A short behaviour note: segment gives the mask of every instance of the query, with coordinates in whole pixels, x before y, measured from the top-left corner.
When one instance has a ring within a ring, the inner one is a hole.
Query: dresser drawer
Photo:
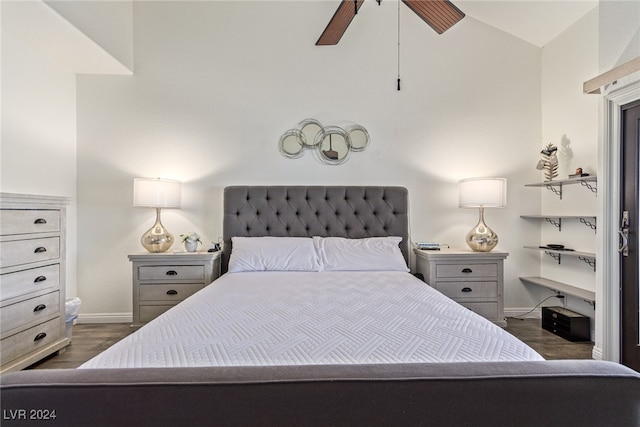
[[[36,351],[58,340],[62,337],[62,330],[60,318],[56,318],[35,326],[19,333],[10,336],[0,341],[0,358],[3,364],[24,356],[31,352]]]
[[[140,266],[138,270],[138,278],[140,281],[153,280],[174,281],[172,280],[199,280],[203,281],[205,277],[205,269],[203,265],[183,266],[168,266]]]
[[[453,299],[489,298],[493,298],[494,299],[498,297],[498,281],[468,281],[462,282],[452,281],[450,282],[436,282],[435,288],[445,295]]]
[[[57,291],[43,295],[3,307],[0,316],[1,321],[0,330],[3,335],[7,332],[24,325],[28,325],[41,322],[52,315],[60,312],[60,293]]]
[[[26,264],[41,261],[54,260],[60,257],[60,237],[49,237],[51,238],[30,239],[15,241],[9,241],[0,243],[0,267],[6,267]]]
[[[498,313],[499,309],[497,300],[492,302],[459,302],[460,304],[474,312],[488,319],[498,319]]]
[[[494,277],[498,276],[498,263],[468,263],[464,264],[436,264],[436,277],[441,278],[471,278]]]
[[[175,305],[140,305],[139,310],[140,312],[139,317],[140,322],[144,323],[149,322],[155,318],[162,314],[174,306]]]
[[[141,284],[139,287],[139,301],[181,301],[192,295],[203,288],[205,284],[201,283],[199,284]]]
[[[0,214],[0,234],[6,235],[26,234],[48,232],[56,232],[60,231],[61,216],[59,210],[3,210]]]
[[[0,275],[0,297],[2,301],[12,298],[48,289],[60,288],[60,264],[52,265]]]

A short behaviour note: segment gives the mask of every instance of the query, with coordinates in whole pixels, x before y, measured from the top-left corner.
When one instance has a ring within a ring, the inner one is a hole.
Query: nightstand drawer
[[[24,331],[8,337],[0,341],[0,358],[4,364],[32,352],[40,349],[58,340],[62,337],[62,329],[59,316],[56,318],[28,329]]]
[[[503,298],[504,288],[504,261],[507,257],[508,253],[494,251],[490,252],[475,252],[466,250],[446,249],[438,251],[426,251],[416,249],[416,272],[422,274],[428,284],[465,307],[503,327],[508,326],[504,316],[504,302]]]
[[[453,281],[451,282],[438,282],[434,285],[436,289],[445,295],[453,299],[489,298],[494,298],[498,297],[498,281],[480,281],[476,282],[470,281],[461,282]]]
[[[139,321],[143,323],[149,322],[155,318],[162,314],[176,305],[140,305],[139,310],[139,317],[140,317]]]
[[[459,302],[460,304],[474,312],[486,318],[491,319],[497,319],[499,310],[497,301],[489,301],[487,302]]]
[[[11,235],[50,232],[55,232],[60,231],[61,216],[59,210],[2,210],[0,217],[0,229],[3,235]]]
[[[60,284],[60,264],[52,265],[5,274],[0,276],[0,297],[2,301],[27,294],[42,291],[48,289],[59,288]]]
[[[198,284],[151,284],[147,285],[143,284],[140,285],[139,296],[139,301],[181,301],[192,295],[204,287],[203,282]]]
[[[498,277],[498,265],[495,263],[480,263],[476,264],[472,263],[462,264],[442,264],[440,263],[436,265],[436,277],[441,278],[461,278]]]
[[[217,252],[169,253],[149,253],[129,255],[132,267],[133,322],[131,326],[137,328],[153,319],[210,284],[220,276],[220,251]]]
[[[183,266],[168,266],[140,266],[138,270],[138,279],[142,281],[149,280],[167,280],[171,281],[176,280],[204,280],[205,276],[205,269],[203,265]]]
[[[6,267],[56,259],[60,257],[60,237],[49,237],[51,238],[32,239],[13,241],[9,241],[0,243],[0,267]]]
[[[52,315],[54,315],[60,311],[60,296],[58,290],[57,291],[47,294],[3,307],[1,314],[1,323],[0,328],[3,335],[8,331],[19,327],[25,325],[42,322]]]

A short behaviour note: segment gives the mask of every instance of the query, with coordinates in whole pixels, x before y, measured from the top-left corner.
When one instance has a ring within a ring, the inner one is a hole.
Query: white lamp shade
[[[489,178],[471,178],[460,180],[458,184],[459,196],[459,207],[464,208],[476,208],[480,207],[487,208],[504,208],[507,204],[507,182],[506,178],[499,178],[491,177]]]
[[[181,184],[179,181],[156,178],[135,178],[134,183],[133,206],[138,207],[165,208],[180,208],[181,202]]]

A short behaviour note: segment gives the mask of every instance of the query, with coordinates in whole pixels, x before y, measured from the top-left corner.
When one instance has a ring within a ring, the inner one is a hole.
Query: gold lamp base
[[[141,240],[141,244],[148,252],[155,253],[160,253],[165,252],[173,245],[174,241],[173,235],[169,231],[165,229],[161,222],[160,212],[160,208],[156,208],[156,222],[149,230],[142,235]]]
[[[484,207],[479,207],[479,220],[477,225],[468,232],[465,239],[467,244],[473,251],[480,252],[490,252],[498,243],[498,235],[484,223]]]

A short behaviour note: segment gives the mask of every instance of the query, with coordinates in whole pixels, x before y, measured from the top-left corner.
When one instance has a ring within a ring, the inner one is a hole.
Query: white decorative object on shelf
[[[189,232],[181,235],[180,236],[184,245],[186,252],[194,252],[197,250],[199,243],[201,243],[200,235],[194,232]]]
[[[550,181],[558,176],[558,168],[557,147],[550,143],[541,151],[542,157],[539,161],[537,165],[537,169],[544,171],[545,179],[546,181]]]

